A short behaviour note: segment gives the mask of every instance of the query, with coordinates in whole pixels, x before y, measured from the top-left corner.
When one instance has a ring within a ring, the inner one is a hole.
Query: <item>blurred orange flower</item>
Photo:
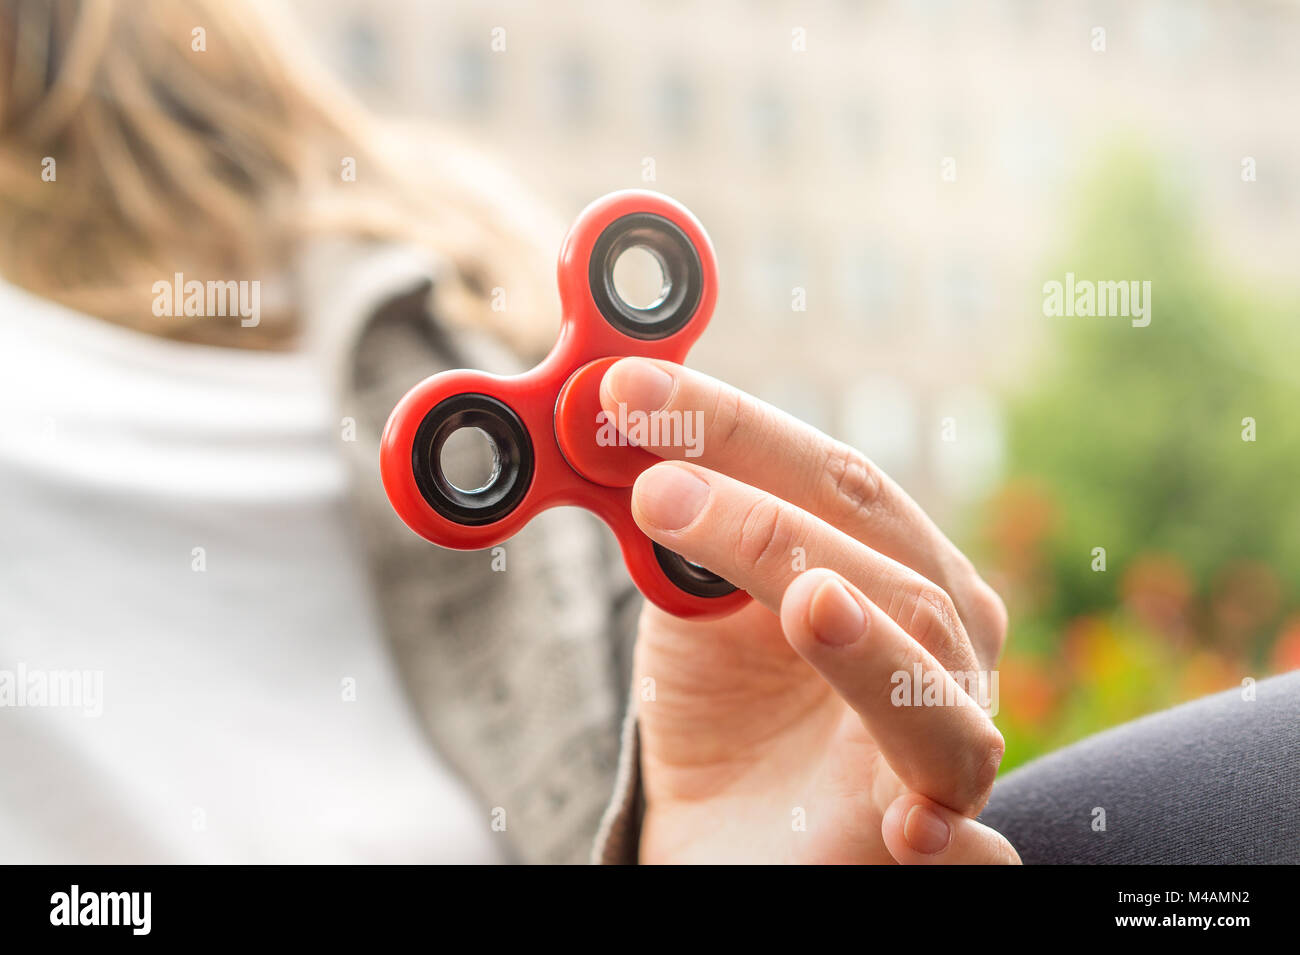
[[[1274,645],[1270,660],[1274,672],[1280,673],[1300,668],[1300,616],[1293,616],[1287,622]]]
[[[1054,497],[1045,484],[1030,478],[1019,478],[1004,485],[990,502],[986,534],[997,559],[1006,590],[1014,594],[1022,594],[1032,605],[1037,603],[1051,582],[1045,579],[1046,566],[1040,555],[1041,546],[1057,524],[1057,509]]]
[[[1179,684],[1179,688],[1184,699],[1191,699],[1221,691],[1239,683],[1243,675],[1241,666],[1220,653],[1210,650],[1198,650],[1187,659]]]
[[[1027,656],[1007,656],[1000,662],[998,668],[999,714],[1018,724],[1031,727],[1040,727],[1053,713],[1059,699],[1059,688],[1053,672],[1041,661],[1036,658]]]
[[[1243,648],[1251,635],[1274,619],[1280,609],[1282,597],[1282,584],[1272,567],[1256,561],[1240,560],[1226,566],[1217,574],[1213,585],[1210,606],[1215,642],[1234,648]]]
[[[1067,627],[1064,643],[1064,657],[1075,682],[1092,683],[1104,681],[1125,667],[1125,657],[1119,636],[1109,621],[1101,617],[1083,616],[1075,619]]]
[[[1139,621],[1156,632],[1172,638],[1180,645],[1185,642],[1189,632],[1188,614],[1192,589],[1190,577],[1181,562],[1173,556],[1160,554],[1140,555],[1125,571],[1121,583],[1121,591],[1123,602]]]

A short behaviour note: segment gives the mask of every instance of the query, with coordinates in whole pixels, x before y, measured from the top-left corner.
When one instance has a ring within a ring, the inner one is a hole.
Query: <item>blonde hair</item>
[[[540,351],[554,336],[552,254],[540,245],[535,208],[524,213],[519,194],[504,196],[500,181],[487,181],[482,161],[450,138],[427,131],[416,137],[371,118],[293,43],[277,41],[297,34],[292,24],[240,0],[0,0],[0,273],[17,285],[90,314],[146,332],[184,340],[244,347],[287,348],[300,330],[301,318],[291,304],[248,329],[238,319],[155,317],[151,308],[153,284],[178,272],[202,280],[271,280],[288,274],[303,240],[327,234],[412,242],[434,250],[451,265],[451,277],[438,285],[439,311],[455,320],[489,326],[521,350]],[[493,288],[509,290],[510,310],[492,309]],[[344,181],[346,162],[355,162],[355,181]],[[41,177],[53,158],[53,182]]]

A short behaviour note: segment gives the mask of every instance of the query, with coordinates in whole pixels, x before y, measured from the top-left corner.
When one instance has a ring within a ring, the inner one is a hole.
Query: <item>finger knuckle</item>
[[[943,663],[950,664],[957,656],[962,630],[954,603],[946,591],[926,580],[911,586],[904,599],[906,627],[908,633]]]
[[[986,804],[991,794],[1005,750],[1004,739],[987,715],[981,713],[966,716],[973,722],[968,723],[964,735],[967,742],[955,753],[955,758],[951,764],[952,778],[952,808],[972,817],[978,814]]]
[[[748,428],[751,410],[741,394],[725,387],[718,388],[714,405],[710,431],[715,453],[728,451]]]
[[[881,492],[882,480],[880,473],[861,453],[846,445],[835,443],[828,453],[822,471],[829,488],[830,496],[837,506],[851,513],[867,510],[874,506]]]
[[[994,659],[999,655],[1005,643],[1008,628],[1009,618],[1005,603],[995,590],[981,580],[974,590],[971,613],[973,619],[971,629],[983,634]]]
[[[736,558],[741,567],[760,568],[779,555],[783,556],[792,551],[799,537],[799,533],[794,516],[775,499],[762,497],[751,506],[744,519],[736,546]]]
[[[971,774],[972,796],[972,808],[976,810],[981,809],[987,800],[997,776],[1005,751],[1005,739],[990,720],[985,720],[984,737],[973,750],[978,760]]]

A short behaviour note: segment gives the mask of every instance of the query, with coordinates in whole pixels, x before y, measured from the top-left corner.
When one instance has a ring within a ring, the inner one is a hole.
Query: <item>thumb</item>
[[[898,863],[908,865],[965,865],[1022,864],[1019,855],[1006,838],[994,830],[916,793],[906,793],[891,802],[882,819],[882,838],[891,855]]]

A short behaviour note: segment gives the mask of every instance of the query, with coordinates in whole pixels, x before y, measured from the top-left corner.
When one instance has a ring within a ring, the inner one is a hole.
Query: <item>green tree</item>
[[[1072,240],[1043,277],[1048,280],[1151,281],[1151,322],[1138,328],[1122,317],[1042,317],[1050,326],[1048,346],[1007,401],[1008,487],[1038,487],[1052,515],[1033,545],[1032,582],[1011,593],[1012,629],[1008,652],[1025,655],[1045,673],[1059,672],[1066,636],[1083,618],[1106,621],[1120,668],[1108,676],[1109,686],[1061,686],[1050,727],[1012,726],[1008,764],[1127,716],[1106,701],[1124,696],[1124,707],[1158,708],[1179,696],[1177,667],[1199,648],[1223,647],[1227,641],[1217,600],[1231,568],[1250,565],[1275,584],[1275,600],[1258,599],[1261,614],[1229,648],[1234,658],[1253,668],[1262,660],[1286,616],[1296,613],[1300,586],[1300,298],[1295,287],[1258,288],[1217,264],[1231,258],[1189,213],[1190,205],[1170,183],[1172,169],[1139,150],[1114,153],[1077,194]],[[1135,618],[1124,599],[1136,565],[1154,554],[1176,567],[1188,586],[1189,620],[1185,643],[1165,641],[1151,622]],[[1107,570],[1099,574],[1091,567],[1093,547],[1106,548]],[[995,567],[1008,556],[995,534],[988,539]],[[1254,419],[1256,441],[1243,440],[1243,419]]]

